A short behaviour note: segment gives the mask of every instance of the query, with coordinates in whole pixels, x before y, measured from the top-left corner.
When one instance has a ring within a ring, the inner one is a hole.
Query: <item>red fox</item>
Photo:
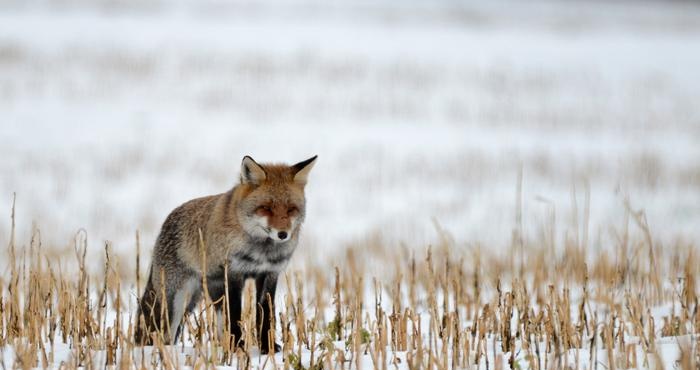
[[[140,345],[152,345],[152,332],[159,332],[166,343],[174,343],[180,333],[183,315],[193,309],[201,301],[203,289],[202,276],[206,276],[208,292],[219,313],[223,311],[225,291],[224,277],[228,276],[230,331],[240,346],[241,330],[239,323],[241,312],[241,295],[245,280],[255,279],[258,308],[257,327],[261,328],[258,337],[262,354],[281,350],[277,343],[270,343],[268,334],[274,317],[274,302],[277,280],[297,246],[301,226],[305,218],[306,204],[304,190],[309,173],[315,163],[317,156],[290,166],[277,164],[258,164],[250,156],[244,156],[241,167],[240,183],[225,193],[190,200],[172,211],[163,224],[155,245],[147,284],[143,296],[139,302],[135,340]]]

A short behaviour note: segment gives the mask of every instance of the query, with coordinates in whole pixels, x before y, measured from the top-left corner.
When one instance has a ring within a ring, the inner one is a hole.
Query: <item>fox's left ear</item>
[[[292,166],[294,173],[294,182],[304,186],[307,182],[308,175],[310,171],[313,167],[317,158],[317,155],[304,161],[298,163]]]
[[[267,178],[266,173],[264,169],[256,162],[249,156],[245,156],[242,161],[241,170],[241,183],[243,184],[258,185]]]

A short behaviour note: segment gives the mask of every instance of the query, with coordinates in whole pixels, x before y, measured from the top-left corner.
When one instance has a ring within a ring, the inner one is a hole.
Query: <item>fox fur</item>
[[[255,279],[258,310],[257,327],[261,329],[258,338],[262,353],[279,351],[279,346],[269,341],[268,331],[274,330],[274,300],[277,280],[297,247],[300,231],[306,212],[305,188],[309,172],[315,164],[316,156],[291,166],[276,164],[259,164],[247,155],[242,161],[240,183],[225,193],[190,200],[172,211],[163,224],[155,244],[147,285],[139,302],[135,340],[140,345],[152,345],[153,333],[161,335],[165,343],[174,343],[179,335],[184,314],[194,309],[202,298],[204,275],[209,295],[220,313],[226,304],[222,298],[226,295],[224,276],[228,277],[230,329],[235,341],[240,345],[241,331],[239,324],[241,313],[241,294],[246,279]]]

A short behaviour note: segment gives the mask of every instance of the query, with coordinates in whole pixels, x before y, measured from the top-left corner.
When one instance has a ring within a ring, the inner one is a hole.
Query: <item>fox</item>
[[[242,158],[239,183],[224,193],[198,198],[188,201],[171,211],[162,225],[153,249],[152,260],[144,293],[138,303],[137,322],[134,338],[137,345],[153,345],[153,333],[158,333],[166,344],[174,344],[180,336],[184,314],[191,312],[202,301],[205,285],[218,316],[222,318],[228,292],[229,332],[238,346],[242,345],[240,321],[242,290],[247,279],[254,279],[256,290],[258,341],[261,353],[279,352],[281,347],[270,339],[269,330],[274,331],[275,295],[278,277],[285,268],[297,247],[302,224],[306,215],[305,188],[309,174],[316,162],[317,155],[293,165],[277,164],[260,164],[248,155]]]

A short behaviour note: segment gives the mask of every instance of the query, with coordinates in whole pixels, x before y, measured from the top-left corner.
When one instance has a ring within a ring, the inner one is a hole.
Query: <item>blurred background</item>
[[[101,254],[103,241],[113,241],[116,252],[132,252],[137,229],[148,255],[163,220],[172,209],[190,198],[227,191],[237,182],[241,158],[248,154],[260,162],[295,162],[319,154],[307,188],[308,214],[303,237],[304,250],[340,250],[349,243],[375,238],[421,247],[437,239],[436,225],[452,234],[457,246],[484,245],[494,250],[508,246],[520,221],[524,239],[534,244],[553,229],[559,239],[587,230],[591,246],[602,246],[629,223],[623,201],[646,213],[654,237],[661,241],[696,240],[700,233],[700,5],[695,2],[655,1],[306,1],[25,0],[0,2],[0,205],[5,216],[0,224],[0,243],[8,242],[13,192],[17,194],[17,245],[28,245],[33,224],[40,229],[44,245],[69,246],[79,228],[87,229],[92,249]]]

